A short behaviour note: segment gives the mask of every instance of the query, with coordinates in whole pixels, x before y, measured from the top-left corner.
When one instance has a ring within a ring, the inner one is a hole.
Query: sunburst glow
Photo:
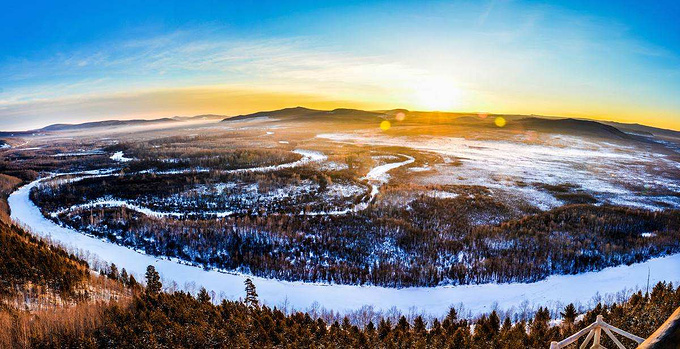
[[[461,91],[450,82],[443,80],[435,80],[421,83],[415,89],[415,95],[416,99],[415,104],[420,108],[431,110],[437,110],[441,111],[450,110],[459,106],[461,101]]]

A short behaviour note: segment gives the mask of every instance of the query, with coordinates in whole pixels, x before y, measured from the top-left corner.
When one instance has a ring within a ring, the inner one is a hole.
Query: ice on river
[[[355,310],[365,305],[372,305],[377,310],[387,311],[393,307],[405,313],[415,311],[442,316],[451,305],[462,305],[473,314],[484,313],[496,308],[504,309],[519,308],[524,304],[537,305],[577,303],[586,303],[595,296],[645,286],[649,269],[651,284],[661,281],[680,282],[680,253],[628,266],[611,267],[598,272],[592,272],[575,275],[552,276],[542,281],[533,283],[493,284],[435,287],[416,287],[397,289],[373,286],[333,285],[283,281],[249,276],[256,285],[261,301],[272,306],[286,303],[297,309],[307,309],[316,302],[325,308],[343,312]],[[115,264],[141,277],[145,272],[147,265],[154,265],[167,283],[174,281],[179,285],[194,284],[223,294],[231,300],[245,297],[243,283],[247,275],[226,273],[183,264],[177,261],[158,258],[98,239],[58,225],[46,218],[29,198],[29,191],[40,182],[35,181],[15,191],[8,199],[13,219],[37,235],[45,237],[68,248],[89,252],[104,261]]]

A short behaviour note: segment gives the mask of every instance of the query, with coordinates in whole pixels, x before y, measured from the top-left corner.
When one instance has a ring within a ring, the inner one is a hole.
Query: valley
[[[471,317],[495,308],[515,314],[522,307],[552,304],[557,309],[570,302],[588,309],[596,297],[622,298],[651,282],[680,280],[679,159],[672,140],[643,138],[591,124],[554,124],[507,116],[507,127],[499,128],[480,117],[413,112],[399,122],[397,112],[323,111],[294,108],[195,124],[161,123],[139,129],[88,126],[86,135],[76,126],[30,138],[30,146],[10,147],[4,151],[5,171],[32,170],[45,173],[8,197],[13,220],[96,263],[113,263],[140,274],[148,264],[155,265],[165,279],[180,289],[206,287],[231,300],[239,296],[243,279],[253,276],[265,304],[287,304],[299,310],[318,304],[328,310],[347,312],[369,305],[382,312],[394,308],[439,314],[454,305]],[[392,122],[388,130],[378,127],[382,119]],[[564,292],[547,292],[559,286]],[[588,127],[580,136],[578,127]],[[580,285],[577,289],[558,285]]]

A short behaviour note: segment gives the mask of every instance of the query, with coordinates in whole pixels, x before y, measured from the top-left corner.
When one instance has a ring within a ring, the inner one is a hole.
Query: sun
[[[451,83],[447,81],[437,80],[420,83],[415,89],[415,96],[416,102],[419,108],[423,108],[428,110],[441,111],[450,110],[459,105],[461,93],[460,90]]]

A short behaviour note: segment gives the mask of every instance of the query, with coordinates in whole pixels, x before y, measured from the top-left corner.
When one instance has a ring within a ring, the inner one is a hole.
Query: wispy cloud
[[[544,5],[521,6],[514,2],[495,0],[484,4],[464,7],[448,3],[422,13],[391,19],[375,14],[369,22],[346,28],[345,41],[322,34],[251,37],[226,34],[210,25],[132,38],[111,39],[27,59],[6,60],[0,67],[0,121],[71,115],[109,116],[144,115],[173,112],[148,97],[166,95],[163,91],[182,91],[206,89],[215,95],[220,91],[268,91],[293,96],[308,96],[307,100],[340,101],[356,105],[424,108],[413,98],[429,86],[450,86],[460,91],[457,109],[562,114],[604,110],[615,104],[618,110],[680,110],[670,95],[680,92],[676,67],[680,61],[674,52],[635,39],[623,24]],[[197,99],[192,102],[203,105],[181,109],[220,112],[222,105]],[[113,101],[128,101],[127,105],[114,105]],[[303,104],[292,100],[290,105]]]

